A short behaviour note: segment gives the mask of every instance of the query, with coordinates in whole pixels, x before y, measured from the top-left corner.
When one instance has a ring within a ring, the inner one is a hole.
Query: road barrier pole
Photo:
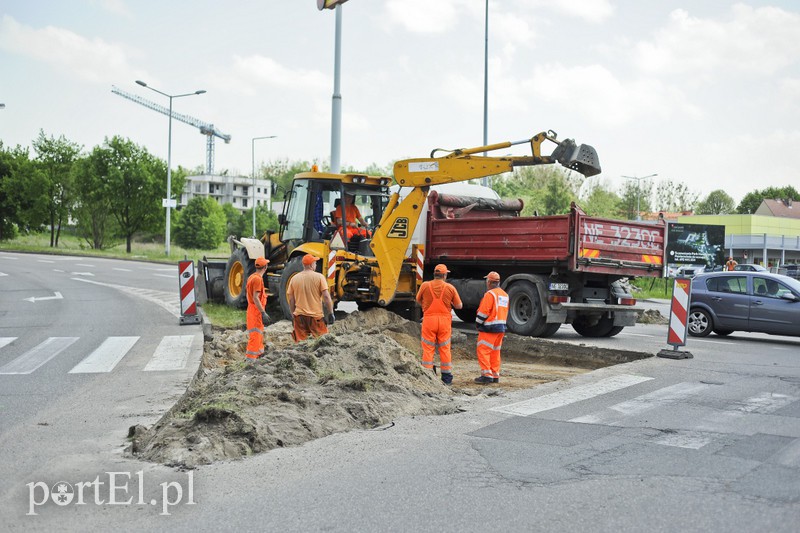
[[[179,261],[179,283],[180,305],[181,312],[180,321],[180,325],[195,324],[201,324],[201,319],[196,305],[195,286],[195,277],[194,262],[188,260],[184,261]]]
[[[657,353],[658,357],[674,359],[681,359],[694,358],[690,352],[679,350],[678,347],[685,346],[688,329],[688,319],[691,294],[691,278],[681,277],[674,278],[673,293],[671,303],[669,323],[667,339],[667,344],[672,345],[672,350],[668,349],[663,349]]]

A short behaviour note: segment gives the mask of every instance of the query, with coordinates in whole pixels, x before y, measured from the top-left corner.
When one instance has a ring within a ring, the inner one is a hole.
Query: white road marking
[[[125,293],[140,297],[144,299],[160,306],[179,319],[181,315],[180,309],[179,294],[178,288],[174,293],[167,293],[163,291],[158,291],[150,289],[144,289],[100,282],[81,278],[70,278],[70,279],[112,288],[120,290]]]
[[[132,269],[120,268],[115,267],[111,269],[117,271],[129,272],[132,272]]]
[[[594,424],[614,425],[626,417],[637,415],[654,408],[676,403],[688,397],[711,388],[713,385],[698,383],[684,382],[660,389],[611,406],[600,412],[571,419],[570,422]]]
[[[620,335],[628,336],[645,337],[655,337],[655,335],[646,334],[628,333],[620,333]]]
[[[8,276],[8,274],[1,272],[0,273],[0,277],[7,276]]]
[[[38,262],[45,263],[55,263],[55,261],[49,260],[47,260],[39,259]]]
[[[691,342],[710,343],[726,345],[730,345],[735,344],[735,343],[728,341],[718,341],[702,339],[693,338]]]
[[[0,348],[4,347],[12,342],[18,338],[16,337],[0,337]]]
[[[491,410],[518,416],[526,416],[536,413],[553,409],[588,399],[597,396],[632,386],[653,379],[650,377],[622,374],[592,383],[571,388],[528,400],[494,408]]]
[[[179,370],[185,368],[189,357],[194,336],[188,335],[186,336],[165,336],[159,344],[153,356],[144,369],[144,371],[156,371]]]
[[[94,277],[95,275],[94,273],[90,272],[71,272],[71,275],[78,276],[85,276]]]
[[[11,374],[30,374],[63,351],[80,338],[78,337],[50,337],[45,341],[0,368],[0,374],[6,375]]]
[[[173,274],[174,275],[160,274],[152,274],[155,276],[170,278],[174,278],[177,277]]]
[[[109,337],[96,349],[68,372],[71,373],[103,373],[112,371],[115,367],[135,344],[140,337],[136,336],[131,336],[127,337]]]
[[[78,263],[74,265],[76,266],[87,267],[94,268],[95,266],[96,265],[90,264],[84,264]]]
[[[52,300],[63,299],[63,297],[60,292],[56,291],[53,296],[43,297],[35,297],[25,298],[24,300],[29,302],[34,303],[37,301]]]

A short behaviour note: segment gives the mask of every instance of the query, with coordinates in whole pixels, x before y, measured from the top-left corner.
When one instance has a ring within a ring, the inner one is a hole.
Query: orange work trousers
[[[501,355],[500,355],[504,333],[502,332],[498,333],[478,332],[477,355],[482,377],[483,376],[499,379],[500,375]]]
[[[442,373],[452,373],[451,350],[451,343],[452,321],[451,315],[434,314],[430,315],[423,316],[421,336],[422,358],[422,367],[429,369],[433,369],[435,351],[439,351],[440,368]]]
[[[248,307],[246,315],[247,332],[249,336],[246,351],[246,357],[249,359],[258,359],[264,355],[264,326],[261,314],[256,307],[253,305]]]
[[[329,332],[323,319],[304,315],[293,315],[293,329],[292,336],[295,342],[296,343],[307,339],[309,335],[316,337],[318,337]]]

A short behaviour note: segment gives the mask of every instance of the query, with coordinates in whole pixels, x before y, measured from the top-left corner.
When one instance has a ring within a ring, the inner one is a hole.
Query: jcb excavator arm
[[[529,139],[513,142],[506,142],[473,148],[453,150],[441,157],[433,156],[442,149],[433,150],[430,158],[407,159],[396,162],[394,166],[394,176],[397,184],[403,187],[412,187],[412,191],[400,202],[398,193],[393,194],[373,235],[371,246],[379,265],[380,275],[379,305],[387,305],[394,297],[404,258],[414,231],[422,213],[422,209],[429,190],[429,186],[486,177],[511,171],[515,167],[557,163],[589,177],[600,173],[600,165],[595,149],[588,145],[576,145],[572,139],[557,141],[555,132],[549,131],[540,133]],[[530,143],[532,152],[531,156],[511,156],[493,157],[476,154],[504,149],[524,143]],[[558,145],[548,157],[541,154],[541,145],[546,139]]]

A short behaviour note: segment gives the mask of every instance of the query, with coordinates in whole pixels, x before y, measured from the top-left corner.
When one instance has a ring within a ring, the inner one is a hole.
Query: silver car
[[[800,281],[781,275],[760,271],[736,271],[699,274],[692,279],[688,329],[690,335],[703,338],[712,332],[724,336],[736,331],[758,332],[777,335],[800,336]]]

